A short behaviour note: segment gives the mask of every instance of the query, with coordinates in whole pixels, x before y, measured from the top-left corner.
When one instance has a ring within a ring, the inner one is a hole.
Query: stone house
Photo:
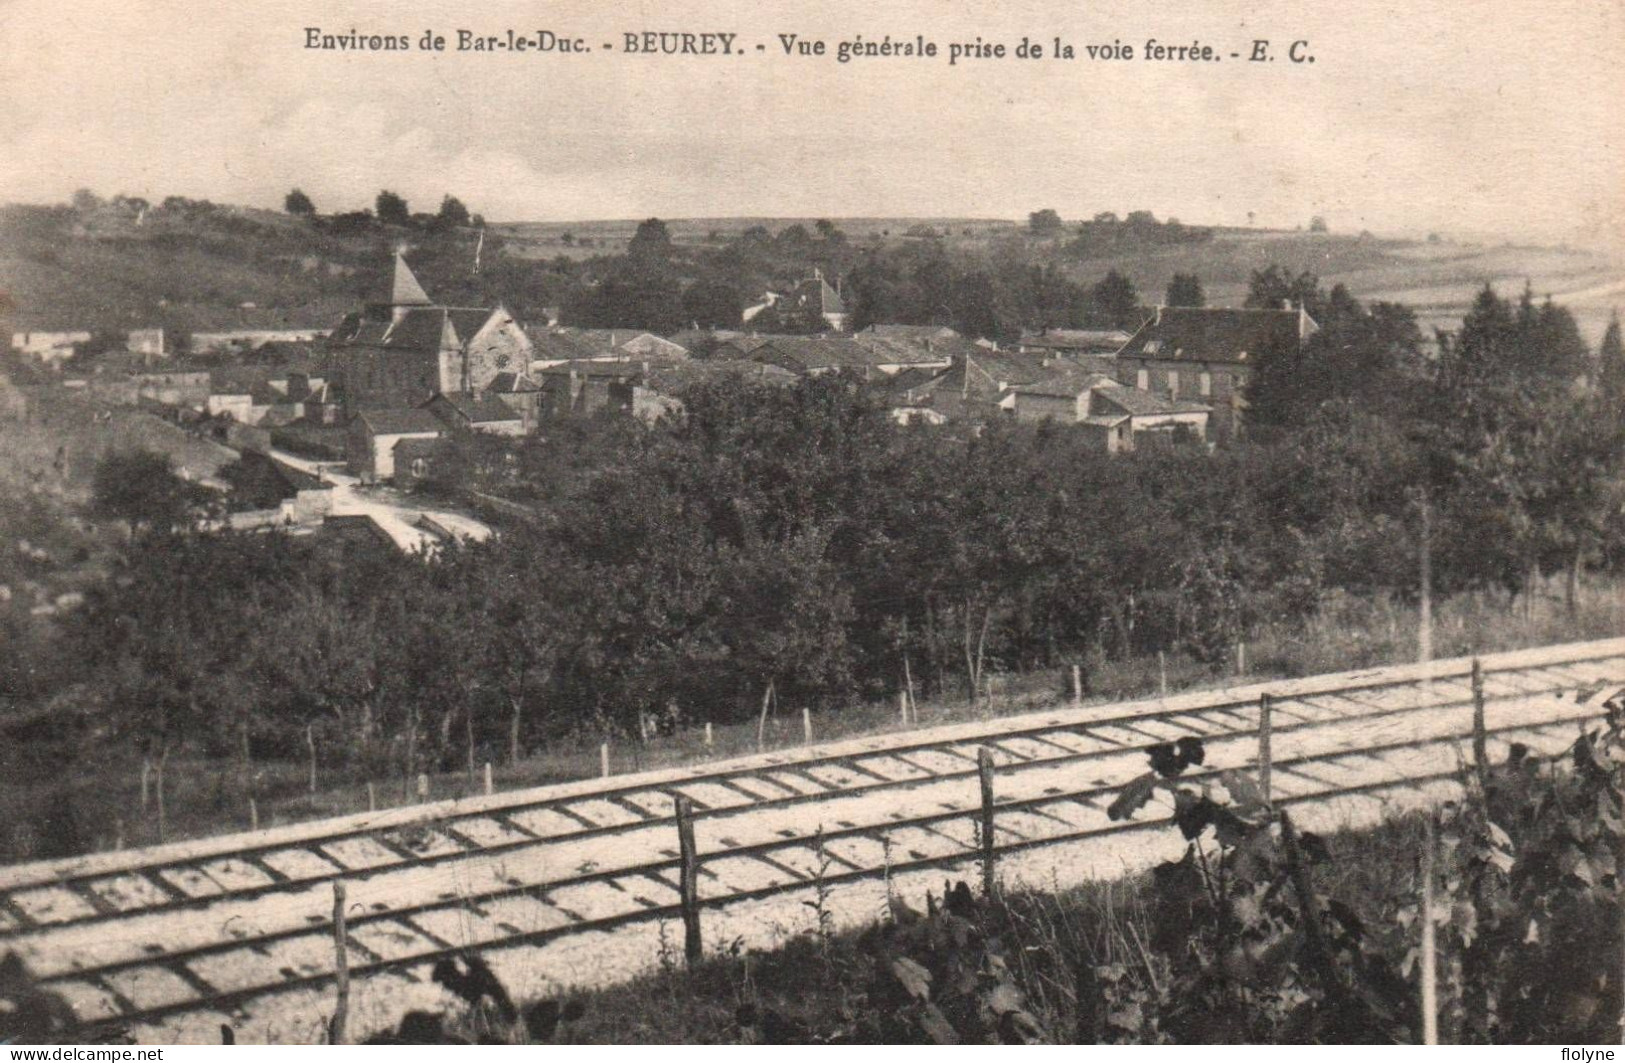
[[[370,409],[359,411],[351,420],[347,434],[347,458],[349,469],[364,482],[373,483],[392,481],[396,474],[395,449],[402,440],[438,439],[446,430],[440,419],[425,408],[407,409]]]
[[[1246,406],[1245,391],[1252,369],[1262,355],[1281,350],[1299,350],[1320,327],[1303,309],[1254,309],[1159,307],[1153,319],[1140,328],[1117,354],[1117,378],[1122,384],[1177,400],[1191,400],[1214,408],[1213,436],[1220,440],[1232,438],[1240,428]]]

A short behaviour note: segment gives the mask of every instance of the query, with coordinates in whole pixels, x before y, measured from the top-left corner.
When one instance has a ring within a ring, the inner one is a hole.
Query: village
[[[837,373],[861,382],[899,424],[978,426],[994,419],[1073,426],[1103,457],[1149,445],[1212,446],[1234,437],[1243,422],[1250,352],[1301,346],[1319,327],[1303,308],[1153,307],[1137,329],[1048,329],[1026,333],[1013,345],[966,337],[949,327],[876,323],[853,332],[842,292],[817,270],[788,292],[766,292],[734,329],[686,329],[670,334],[521,322],[502,306],[443,306],[424,290],[404,254],[394,255],[387,289],[328,329],[254,329],[192,333],[179,345],[160,328],[130,329],[123,345],[75,369],[91,331],[10,332],[14,352],[52,387],[102,403],[146,411],[259,463],[249,508],[235,507],[229,526],[309,530],[334,512],[333,489],[384,484],[406,489],[432,478],[442,442],[470,435],[532,438],[563,418],[626,417],[647,425],[682,414],[682,390],[700,381],[727,378],[788,386],[805,378]],[[391,528],[386,506],[382,519],[389,536],[406,547],[450,535],[447,519],[419,513],[419,535]],[[27,417],[24,400],[14,399],[10,415]]]

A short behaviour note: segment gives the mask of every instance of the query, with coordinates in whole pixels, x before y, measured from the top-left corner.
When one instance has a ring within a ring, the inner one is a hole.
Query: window
[[[1203,370],[1199,377],[1199,392],[1202,397],[1209,397],[1212,393],[1212,376],[1210,372]]]
[[[1167,381],[1169,393],[1172,396],[1177,397],[1179,390],[1179,372],[1176,370],[1167,370]]]
[[[426,477],[428,470],[428,464],[426,459],[422,457],[417,457],[412,459],[410,468],[412,476],[419,479]]]
[[[1148,390],[1149,386],[1149,372],[1145,369],[1139,369],[1136,375],[1136,388],[1142,390]]]

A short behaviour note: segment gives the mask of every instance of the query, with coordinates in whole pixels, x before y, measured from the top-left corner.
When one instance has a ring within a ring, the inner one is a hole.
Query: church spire
[[[397,250],[395,256],[389,304],[396,307],[411,306],[428,306],[433,304],[407,264],[402,251]]]

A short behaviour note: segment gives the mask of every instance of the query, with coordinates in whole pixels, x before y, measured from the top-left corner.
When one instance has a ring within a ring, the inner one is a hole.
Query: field
[[[404,242],[427,259],[429,289],[473,293],[484,280],[451,274],[472,264],[475,238],[470,230],[433,234],[389,229],[351,235],[332,234],[278,212],[230,207],[150,212],[145,218],[110,204],[89,213],[0,207],[0,287],[17,301],[16,329],[129,328],[161,324],[173,329],[327,327],[372,290],[391,247]],[[1400,301],[1414,306],[1426,326],[1454,327],[1477,289],[1487,282],[1514,294],[1528,281],[1538,298],[1550,294],[1573,309],[1589,342],[1597,342],[1614,306],[1625,301],[1625,264],[1599,251],[1272,230],[1219,229],[1212,241],[1079,261],[1064,256],[1062,238],[1032,239],[1021,220],[952,218],[832,218],[855,249],[936,242],[950,255],[992,261],[1012,256],[1055,264],[1080,281],[1092,283],[1114,268],[1132,278],[1146,303],[1157,302],[1174,272],[1197,273],[1212,305],[1240,305],[1251,272],[1276,262],[1292,272],[1312,271],[1328,286],[1343,282],[1358,298]],[[636,228],[638,219],[502,223],[490,227],[515,265],[620,254]],[[790,225],[816,226],[812,218],[664,219],[678,248],[718,249],[753,225],[778,233]],[[507,277],[521,287],[489,295],[523,307],[535,301],[522,278]]]

